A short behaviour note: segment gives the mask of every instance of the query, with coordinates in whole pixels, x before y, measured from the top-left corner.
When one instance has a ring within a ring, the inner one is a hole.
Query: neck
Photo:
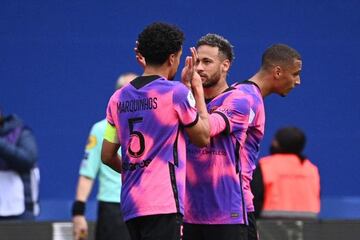
[[[264,98],[269,95],[271,94],[270,82],[271,80],[271,75],[269,74],[263,70],[259,70],[256,74],[249,79],[249,81],[256,83],[260,89],[262,97]]]
[[[144,74],[143,72],[142,76],[158,75],[163,77],[167,79],[169,79],[170,75],[170,69],[164,64],[160,66],[151,66],[147,65],[144,70]]]
[[[210,99],[215,97],[221,94],[222,93],[229,87],[227,83],[226,79],[222,79],[215,85],[208,88],[204,88],[204,93],[205,99]]]

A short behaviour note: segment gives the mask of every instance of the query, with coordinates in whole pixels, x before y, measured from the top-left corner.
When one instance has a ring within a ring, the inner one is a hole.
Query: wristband
[[[84,215],[85,213],[86,207],[85,202],[76,200],[76,201],[73,202],[72,209],[72,216],[80,215]]]

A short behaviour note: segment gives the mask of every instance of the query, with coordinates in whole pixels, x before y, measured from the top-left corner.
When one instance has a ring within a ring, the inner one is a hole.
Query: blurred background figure
[[[257,217],[264,218],[284,218],[307,219],[316,219],[320,210],[320,178],[318,168],[303,155],[303,150],[305,146],[306,140],[305,134],[299,129],[295,127],[286,127],[278,130],[271,144],[270,151],[271,155],[260,159],[254,174],[251,188],[254,194],[255,213]]]
[[[37,158],[38,158],[36,141],[31,130],[26,126],[20,118],[13,114],[5,116],[0,107],[0,220],[33,220],[39,213],[38,199],[40,175],[37,166]]]
[[[101,150],[106,123],[106,118],[94,124],[89,135],[85,151],[85,155],[80,167],[76,196],[72,209],[74,240],[87,239],[88,235],[88,225],[85,216],[85,205],[91,192],[95,178],[98,176],[99,186],[97,197],[98,201],[97,222],[95,232],[95,240],[113,240],[117,239],[125,240],[130,239],[122,215],[120,208],[120,201],[121,179],[120,174],[116,172],[101,162]],[[115,88],[118,89],[125,85],[138,76],[134,73],[124,73],[118,79]]]

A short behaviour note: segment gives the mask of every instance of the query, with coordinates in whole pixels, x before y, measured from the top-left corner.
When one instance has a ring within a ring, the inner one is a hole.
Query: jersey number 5
[[[141,132],[137,131],[134,130],[134,124],[139,123],[141,123],[143,120],[142,116],[137,118],[132,118],[128,119],[129,128],[130,132],[130,143],[128,146],[128,153],[133,157],[137,158],[141,156],[144,153],[145,149],[145,140],[144,136]],[[131,148],[131,144],[133,141],[134,137],[138,138],[139,143],[139,147],[138,151],[134,152]]]

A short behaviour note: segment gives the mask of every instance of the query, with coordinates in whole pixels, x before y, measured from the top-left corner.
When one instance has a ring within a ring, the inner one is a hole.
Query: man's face
[[[302,61],[297,59],[294,59],[294,63],[286,68],[282,68],[280,71],[282,72],[277,80],[276,93],[277,93],[282,96],[286,96],[295,86],[300,85],[301,82],[300,77],[300,73],[302,69]]]
[[[214,86],[217,85],[220,80],[222,72],[222,65],[223,61],[219,55],[219,51],[218,47],[213,47],[206,45],[202,45],[197,48],[198,56],[195,67],[202,80],[203,87],[205,88],[209,88]]]

